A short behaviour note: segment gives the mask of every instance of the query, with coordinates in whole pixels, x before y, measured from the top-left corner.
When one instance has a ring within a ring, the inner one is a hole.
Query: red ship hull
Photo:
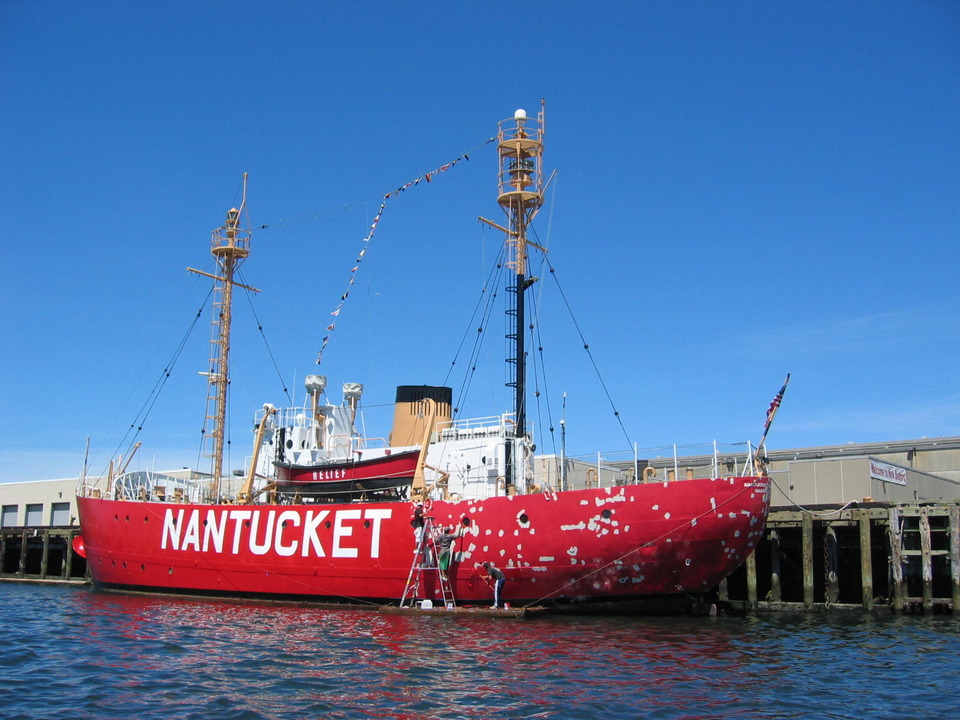
[[[457,603],[488,603],[492,595],[479,564],[491,560],[506,573],[505,600],[515,605],[625,600],[706,592],[740,565],[753,550],[764,529],[769,501],[769,480],[764,477],[740,477],[643,484],[600,489],[433,503],[428,512],[437,524],[465,527],[448,574]],[[226,596],[369,602],[397,601],[403,596],[414,555],[415,540],[409,502],[281,505],[209,505],[124,501],[77,497],[88,564],[94,584],[99,588]],[[427,573],[425,596],[438,601],[440,589],[434,574]]]

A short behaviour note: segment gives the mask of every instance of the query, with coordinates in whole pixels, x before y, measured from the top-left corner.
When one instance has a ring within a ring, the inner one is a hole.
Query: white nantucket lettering
[[[203,540],[203,552],[209,551],[211,539],[213,543],[214,552],[223,553],[223,543],[227,521],[227,512],[221,513],[219,517],[219,525],[217,514],[214,510],[208,510],[207,514]]]
[[[353,535],[353,527],[344,525],[343,520],[356,520],[361,518],[361,512],[359,509],[337,511],[333,531],[333,536],[332,557],[355,558],[359,555],[357,548],[341,547],[341,540],[345,538]]]
[[[273,529],[276,513],[273,509],[268,512],[264,512],[254,513],[250,530],[249,548],[252,553],[256,555],[264,555],[270,550],[273,538]],[[264,538],[261,544],[257,540],[259,521],[266,515],[267,524],[264,533]]]
[[[295,527],[299,527],[300,523],[300,516],[298,512],[294,510],[287,510],[280,513],[277,519],[274,546],[276,553],[281,556],[291,556],[296,553],[298,546],[298,541],[294,540],[288,545],[283,544],[282,532],[288,522]]]
[[[199,515],[195,510],[189,518],[186,530],[185,530],[181,546],[182,551],[187,549],[188,545],[192,545],[194,550],[199,551],[200,547],[199,520]]]
[[[390,518],[392,514],[391,509],[368,509],[364,511],[364,518],[372,520],[370,554],[371,558],[379,558],[381,526],[381,521]]]
[[[329,510],[260,508],[234,509],[220,508],[166,509],[160,540],[161,549],[237,555],[249,553],[260,556],[271,554],[281,557],[301,556],[322,558],[327,556],[325,545],[330,548],[330,556],[334,558],[357,558],[369,548],[369,558],[379,558],[384,522],[393,516],[390,508],[350,508],[333,511]],[[232,534],[228,531],[232,522]]]
[[[166,549],[169,538],[172,550],[180,550],[180,529],[182,525],[184,513],[184,509],[179,509],[176,519],[174,519],[173,510],[168,508],[165,515],[161,541],[161,549]]]
[[[253,514],[253,510],[230,510],[230,519],[235,522],[234,529],[234,533],[232,549],[232,554],[238,554],[240,545],[240,538],[245,520],[249,520]]]
[[[325,553],[321,544],[320,539],[317,533],[317,529],[321,522],[326,518],[330,511],[326,510],[320,511],[314,518],[314,511],[307,511],[306,522],[304,529],[302,551],[302,556],[307,557],[311,548],[318,557],[325,557]]]

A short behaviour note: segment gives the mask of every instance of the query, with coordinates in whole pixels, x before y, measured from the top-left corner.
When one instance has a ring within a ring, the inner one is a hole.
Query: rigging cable
[[[451,375],[461,351],[465,343],[467,335],[474,326],[474,321],[485,298],[479,326],[475,330],[473,343],[468,360],[467,368],[462,379],[454,412],[455,417],[459,412],[464,403],[477,368],[477,361],[480,355],[489,322],[495,307],[496,300],[498,295],[499,279],[503,274],[505,248],[501,244],[501,250],[496,262],[492,267],[464,333],[454,358],[443,381],[445,385]]]
[[[534,376],[534,394],[539,425],[543,427],[542,416],[543,412],[542,401],[546,406],[545,410],[552,449],[556,455],[556,439],[549,390],[547,386],[547,376],[544,349],[539,320],[540,298],[542,294],[542,284],[532,299],[533,311],[531,321],[528,328],[531,334],[531,339],[536,351],[532,365]],[[544,253],[540,264],[541,268],[545,264],[546,253]],[[543,385],[543,393],[541,393],[540,386],[541,381]]]
[[[171,375],[174,367],[186,345],[186,343],[204,312],[206,305],[213,293],[212,286],[207,295],[180,341],[170,359],[157,380],[124,436],[119,442],[111,457],[115,457],[119,454],[122,447],[126,446],[128,452],[135,442],[156,402],[162,389]]]
[[[616,419],[627,442],[628,446],[634,447],[625,428],[620,414],[615,405],[604,380],[600,372],[595,359],[575,317],[557,276],[556,270],[548,260],[545,261],[547,265],[565,305],[572,321],[580,338],[583,348],[587,354],[606,397]]]
[[[546,385],[547,372],[539,321],[537,321],[535,334],[532,338],[537,348],[537,353],[534,357],[534,369],[536,373],[538,361],[543,380],[548,427],[553,453],[557,455],[557,445],[549,391]],[[546,184],[551,189],[550,196],[549,210],[547,216],[547,225],[546,240],[537,244],[544,249],[540,263],[540,268],[544,266],[549,249],[556,198],[556,180],[558,176],[555,168]],[[534,317],[538,316],[540,304],[544,288],[543,284],[539,284],[538,290],[534,297],[533,303],[535,308]],[[540,394],[538,389],[536,393],[538,418],[540,418]],[[539,242],[540,239],[535,227],[530,227]],[[540,426],[544,427],[541,421]]]
[[[265,348],[269,356],[281,385],[283,393],[292,407],[293,401],[278,365],[271,347],[264,332],[263,326],[258,316],[252,300],[252,293],[247,291],[246,296],[258,330],[264,343]],[[241,279],[246,285],[246,281],[238,270]]]

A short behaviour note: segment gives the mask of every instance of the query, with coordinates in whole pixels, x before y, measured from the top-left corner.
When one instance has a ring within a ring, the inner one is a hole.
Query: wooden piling
[[[73,540],[75,536],[75,532],[70,532],[66,537],[66,541],[65,556],[62,571],[62,575],[63,579],[68,579],[72,576],[74,559]]]
[[[28,544],[29,530],[24,528],[21,535],[21,543],[19,565],[18,573],[20,577],[24,577],[26,570],[26,565]]]
[[[40,570],[40,577],[46,577],[48,573],[49,557],[49,533],[45,530],[42,535],[42,548]]]
[[[870,612],[873,608],[873,596],[874,598],[872,558],[870,513],[866,510],[858,510],[858,514],[861,579],[861,592],[863,609]]]
[[[922,590],[922,606],[925,613],[933,612],[933,581],[932,558],[931,530],[928,510],[925,506],[920,509],[919,525],[921,548]]]
[[[779,535],[777,530],[771,530],[769,535],[771,584],[770,597],[771,602],[778,603],[782,601],[781,580],[781,556]]]
[[[825,601],[827,605],[834,605],[840,601],[838,566],[838,545],[836,531],[832,525],[827,525],[824,540],[825,588]]]
[[[754,551],[748,557],[746,561],[747,583],[747,599],[748,605],[751,609],[756,608],[758,599],[757,594],[757,573],[756,552]]]
[[[951,609],[954,614],[960,613],[960,507],[954,506],[949,509],[949,531],[950,537],[949,546],[950,568],[952,595]]]
[[[811,609],[814,602],[813,545],[813,517],[808,513],[804,513],[802,520],[802,555],[803,577],[803,602],[806,609]]]
[[[729,597],[728,582],[726,578],[722,579],[718,586],[718,600],[721,602],[729,602]]]
[[[890,557],[889,562],[890,568],[891,586],[890,591],[894,613],[902,613],[904,605],[903,558],[902,554],[900,528],[900,514],[898,508],[890,507],[888,515],[888,532],[890,551]]]

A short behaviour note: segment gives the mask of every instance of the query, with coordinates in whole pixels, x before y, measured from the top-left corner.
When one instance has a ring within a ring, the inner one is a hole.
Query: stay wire
[[[593,367],[598,380],[628,445],[632,447],[632,442],[625,428],[621,417],[612,398],[594,357],[580,327],[564,292],[555,269],[547,258],[546,263],[572,321],[585,351]]]
[[[121,448],[126,447],[129,453],[146,422],[157,401],[162,390],[170,376],[186,345],[189,338],[203,314],[206,306],[213,293],[212,286],[181,339],[172,355],[125,434],[119,442],[110,459],[119,455]]]
[[[502,246],[497,260],[491,268],[484,286],[481,290],[480,295],[444,381],[444,385],[450,377],[466,342],[466,337],[475,328],[474,337],[467,364],[461,382],[455,409],[455,415],[462,408],[467,396],[477,369],[477,364],[483,345],[486,336],[486,332],[495,307],[501,277],[503,273],[503,261],[505,250]],[[479,327],[474,324],[482,305]]]
[[[288,401],[289,405],[293,406],[293,400],[280,370],[271,346],[264,331],[263,325],[258,316],[252,299],[253,293],[248,291],[246,294],[248,303],[267,352],[281,385],[282,390]],[[244,284],[247,284],[244,279],[241,273],[241,280],[244,280]]]
[[[544,364],[543,349],[539,331],[539,324],[534,319],[537,315],[537,304],[534,300],[531,304],[533,310],[531,317],[525,330],[528,334],[532,346],[537,348],[536,352],[532,353],[533,360],[529,365],[532,382],[532,390],[534,401],[534,407],[538,427],[543,427],[544,412],[547,416],[547,423],[550,424],[549,395],[546,386],[547,373]],[[544,387],[541,393],[541,383]]]
[[[550,400],[550,394],[547,380],[549,376],[546,369],[546,357],[544,351],[539,315],[540,304],[539,297],[542,293],[538,293],[533,296],[533,311],[529,329],[531,334],[531,339],[536,349],[534,356],[533,368],[534,378],[534,393],[539,427],[543,427],[543,404],[545,409],[549,436],[551,441],[551,447],[556,455],[556,444],[555,427]],[[541,267],[545,260],[545,255],[541,262]],[[543,388],[542,393],[540,386],[542,382]]]

